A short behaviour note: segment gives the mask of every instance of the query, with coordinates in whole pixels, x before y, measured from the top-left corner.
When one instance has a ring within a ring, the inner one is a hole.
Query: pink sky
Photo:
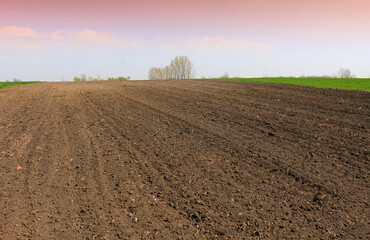
[[[64,59],[85,56],[86,43],[95,44],[94,54],[105,53],[110,49],[118,54],[122,49],[130,51],[131,62],[136,62],[146,67],[151,63],[141,63],[138,58],[151,54],[152,61],[164,63],[173,57],[180,54],[192,56],[204,65],[206,76],[211,74],[212,66],[205,66],[206,60],[214,61],[221,54],[216,70],[223,65],[227,71],[227,63],[239,76],[244,74],[242,67],[236,68],[237,60],[254,64],[254,69],[261,69],[252,74],[267,75],[289,75],[279,69],[296,69],[295,73],[309,74],[332,73],[334,68],[355,66],[367,77],[367,69],[363,63],[370,62],[369,56],[370,50],[370,0],[62,0],[0,0],[0,45],[6,53],[17,56],[14,51],[20,55],[14,59],[21,59],[24,52],[20,48],[29,48],[50,47],[45,54],[70,46],[74,53]],[[141,78],[146,75],[146,71],[135,66],[137,75]],[[0,56],[0,63],[11,64],[8,60],[2,60]],[[124,63],[129,60],[119,60]]]
[[[106,30],[115,31],[119,30],[134,31],[157,31],[168,34],[167,30],[179,34],[200,33],[218,34],[222,32],[229,33],[234,33],[250,31],[254,33],[273,33],[277,32],[295,33],[304,31],[313,34],[338,35],[350,33],[358,36],[369,35],[370,12],[370,0],[255,0],[251,1],[245,0],[148,0],[65,0],[61,1],[39,0],[1,0],[0,11],[2,25],[15,21],[17,25],[29,25],[24,27],[32,27],[41,30],[46,29],[50,30],[63,29],[69,30],[83,29]]]

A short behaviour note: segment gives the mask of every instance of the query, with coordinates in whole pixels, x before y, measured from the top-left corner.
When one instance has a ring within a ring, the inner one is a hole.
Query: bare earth
[[[335,239],[369,239],[369,180],[370,92],[321,89],[284,85],[234,82],[190,81],[129,81],[122,82],[48,83],[0,89],[0,239],[218,239]]]

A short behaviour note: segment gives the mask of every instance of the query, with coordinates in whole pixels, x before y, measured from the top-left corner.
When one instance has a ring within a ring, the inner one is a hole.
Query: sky
[[[219,77],[226,72],[232,77],[266,77],[313,75],[335,75],[341,67],[350,69],[357,77],[370,77],[370,0],[62,0],[0,0],[0,81],[17,79],[26,80],[59,81],[68,81],[82,74],[95,77],[99,75],[103,78],[111,76],[129,76],[133,79],[146,79],[150,67],[164,67],[175,57],[185,55],[192,61],[196,70],[196,77]]]

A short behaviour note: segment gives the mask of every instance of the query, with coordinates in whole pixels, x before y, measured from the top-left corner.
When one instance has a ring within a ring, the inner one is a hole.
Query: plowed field
[[[370,93],[366,92],[254,83],[201,81],[129,81],[123,82],[47,83],[0,89],[0,239],[217,239],[317,239],[322,238],[369,239],[369,165]]]

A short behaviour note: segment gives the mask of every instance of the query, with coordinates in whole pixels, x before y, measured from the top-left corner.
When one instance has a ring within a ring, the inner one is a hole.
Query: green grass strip
[[[332,78],[234,78],[222,79],[203,79],[206,80],[235,81],[252,82],[271,83],[292,84],[296,85],[317,87],[320,88],[328,88],[350,90],[355,90],[370,91],[370,78],[354,78],[350,79]]]
[[[39,81],[29,81],[27,82],[0,82],[0,89],[2,88],[14,86],[23,85],[35,83],[39,83]]]

